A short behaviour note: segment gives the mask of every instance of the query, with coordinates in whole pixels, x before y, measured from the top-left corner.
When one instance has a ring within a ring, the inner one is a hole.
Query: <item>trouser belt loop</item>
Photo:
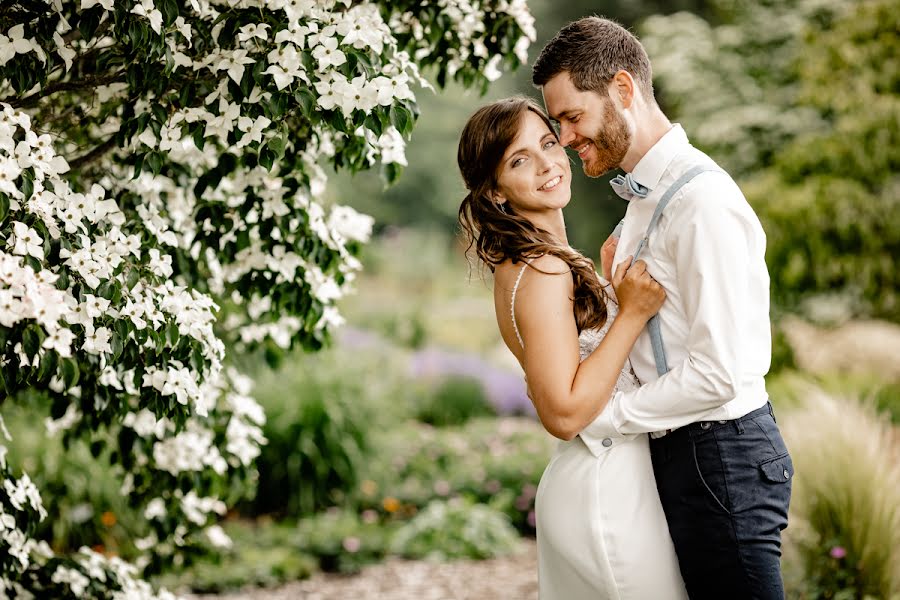
[[[738,434],[741,435],[743,434],[745,430],[743,420],[743,418],[739,418],[734,420],[735,426]]]

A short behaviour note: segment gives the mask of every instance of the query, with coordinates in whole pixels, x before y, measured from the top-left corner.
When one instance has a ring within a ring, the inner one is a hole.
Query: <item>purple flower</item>
[[[841,559],[845,557],[847,553],[846,549],[841,546],[835,546],[830,549],[829,555],[835,559]]]

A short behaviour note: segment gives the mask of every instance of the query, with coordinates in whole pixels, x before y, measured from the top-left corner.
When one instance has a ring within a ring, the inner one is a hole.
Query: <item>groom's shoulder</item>
[[[673,183],[696,167],[704,169],[684,183],[678,194],[672,198],[671,209],[683,211],[685,206],[690,206],[689,212],[710,210],[720,211],[729,207],[742,209],[749,208],[745,196],[738,185],[729,173],[704,152],[691,147],[689,151],[683,153],[674,160],[670,166],[670,179]],[[674,208],[679,204],[681,208]]]

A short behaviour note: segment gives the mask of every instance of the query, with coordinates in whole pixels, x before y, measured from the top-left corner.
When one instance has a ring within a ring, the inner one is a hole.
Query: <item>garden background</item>
[[[416,89],[419,117],[396,173],[330,171],[323,204],[343,204],[374,217],[373,238],[358,251],[363,268],[352,283],[355,290],[335,303],[346,321],[328,336],[312,335],[288,351],[272,344],[228,345],[230,364],[249,377],[247,392],[265,409],[264,444],[247,472],[216,492],[230,499],[227,509],[205,508],[230,541],[218,543],[212,536],[157,563],[142,564],[153,584],[184,592],[225,592],[249,586],[273,586],[324,571],[351,573],[392,556],[427,560],[481,559],[508,554],[534,533],[533,496],[555,441],[537,424],[519,369],[497,334],[489,275],[465,261],[455,214],[464,192],[455,165],[456,139],[467,117],[480,104],[518,92],[540,97],[530,84],[529,64],[487,85],[483,96],[454,80],[435,92]],[[789,598],[899,598],[900,584],[900,305],[896,259],[900,254],[900,15],[890,0],[753,2],[746,0],[528,1],[537,28],[529,60],[563,24],[587,14],[615,17],[639,34],[653,62],[657,99],[673,121],[682,123],[691,139],[733,174],[766,227],[772,284],[774,343],[768,390],[796,467],[790,526],[785,535],[785,575]],[[133,560],[144,552],[135,542],[147,537],[147,506],[132,503],[105,446],[47,434],[47,416],[63,417],[51,399],[26,386],[0,407],[11,440],[4,442],[10,473],[27,471],[41,493],[48,517],[33,532],[62,557],[86,546],[100,554]],[[604,180],[589,180],[575,167],[572,204],[565,210],[571,243],[596,260],[600,246],[625,209]]]

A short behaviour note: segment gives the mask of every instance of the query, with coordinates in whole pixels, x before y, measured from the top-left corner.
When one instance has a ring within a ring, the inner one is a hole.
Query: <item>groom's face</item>
[[[626,120],[608,94],[576,89],[568,72],[563,72],[554,77],[543,86],[544,102],[550,117],[559,124],[560,140],[562,144],[575,150],[581,159],[585,174],[591,177],[598,177],[620,165],[630,146],[631,136]]]

